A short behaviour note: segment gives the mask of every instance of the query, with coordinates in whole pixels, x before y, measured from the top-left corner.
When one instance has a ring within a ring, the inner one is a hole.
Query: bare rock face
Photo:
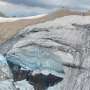
[[[19,71],[26,70],[25,74],[22,79],[27,79],[26,77],[29,73],[29,76],[33,76],[33,77],[38,74],[49,75],[51,74],[60,78],[63,78],[63,80],[59,81],[59,82],[52,86],[48,86],[48,88],[42,88],[34,87],[35,90],[46,90],[44,89],[53,90],[90,90],[90,84],[89,86],[90,78],[90,74],[89,70],[90,66],[90,24],[90,17],[88,16],[66,16],[66,17],[55,19],[57,20],[47,22],[42,24],[38,24],[34,26],[30,27],[26,27],[23,31],[18,33],[13,39],[13,40],[17,40],[12,44],[13,43],[10,44],[11,41],[12,43],[12,39],[7,45],[13,46],[8,48],[9,52],[6,54],[6,58],[8,63],[11,68],[12,66],[13,63],[13,69],[12,67],[11,69],[14,75],[19,69]],[[32,80],[33,79],[29,77],[29,81],[31,84],[30,80]],[[27,75],[27,71],[30,70],[30,71]],[[20,37],[18,40],[17,37]],[[37,83],[39,82],[38,80]]]

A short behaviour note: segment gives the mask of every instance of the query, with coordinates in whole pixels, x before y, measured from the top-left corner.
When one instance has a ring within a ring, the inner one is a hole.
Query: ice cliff
[[[39,24],[33,26],[29,26],[24,29],[20,32],[16,34],[13,38],[9,40],[5,43],[0,45],[0,52],[5,56],[11,70],[13,74],[13,77],[17,79],[15,80],[21,80],[25,79],[30,83],[28,84],[34,85],[34,89],[37,90],[46,90],[44,89],[51,90],[90,90],[90,84],[89,86],[90,80],[90,74],[89,70],[90,66],[90,23],[90,17],[88,16],[66,16],[64,17],[55,19],[55,20]],[[19,73],[23,77],[18,77]],[[48,82],[48,85],[45,83]],[[51,79],[53,76],[53,80]],[[23,76],[22,74],[23,74],[25,75]],[[50,80],[52,81],[47,81]],[[20,89],[23,90],[25,89]],[[37,77],[38,75],[38,79]],[[36,80],[37,78],[37,82]],[[47,85],[47,89],[46,87]]]

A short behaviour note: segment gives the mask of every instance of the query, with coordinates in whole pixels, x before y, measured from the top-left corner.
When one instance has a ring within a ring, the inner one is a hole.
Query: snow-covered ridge
[[[40,15],[33,16],[25,17],[14,18],[10,18],[0,17],[0,23],[5,22],[11,22],[19,20],[25,20],[32,19],[36,19],[46,16],[48,14],[42,14]]]
[[[53,26],[53,27],[65,26],[65,27],[67,26],[68,27],[70,26],[70,27],[74,27],[72,26],[72,23],[82,24],[83,25],[83,24],[89,24],[90,23],[90,16],[81,16],[81,15],[69,15],[69,16],[63,16],[64,17],[56,18],[55,20],[53,20],[53,22],[52,21],[48,21],[43,24],[41,23],[41,24],[37,24],[38,25],[32,26],[32,27],[36,27],[37,26],[37,27],[50,27],[50,26]],[[31,26],[30,27],[31,27]]]

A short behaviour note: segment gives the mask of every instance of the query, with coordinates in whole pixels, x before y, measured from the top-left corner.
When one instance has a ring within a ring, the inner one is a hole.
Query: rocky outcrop
[[[57,88],[57,90],[89,90],[90,88],[89,82],[90,82],[89,78],[90,76],[89,70],[90,66],[90,60],[89,62],[90,56],[90,17],[88,16],[66,16],[66,17],[55,19],[57,20],[47,22],[45,23],[38,24],[34,26],[29,26],[27,27],[16,35],[13,39],[15,41],[12,45],[12,41],[11,39],[7,45],[10,45],[10,47],[6,47],[9,49],[6,52],[6,58],[9,65],[10,66],[13,73],[13,74],[17,72],[18,70],[20,71],[19,74],[24,70],[26,71],[24,77],[27,75],[27,71],[29,70],[29,77],[28,79],[30,84],[32,79],[32,78],[30,80],[30,76],[34,77],[33,78],[38,77],[34,75],[43,75],[39,78],[43,77],[45,78],[44,74],[45,75],[49,75],[51,74],[55,76],[54,79],[57,75],[59,78],[63,78],[63,82],[62,80],[55,84],[53,87],[50,86],[46,89],[51,90]],[[43,90],[46,88],[41,89],[37,89],[37,85],[36,87],[33,87],[37,90]],[[20,37],[19,39],[16,37]],[[13,67],[11,66],[13,63]],[[42,79],[43,81],[44,83],[44,79]],[[39,83],[38,79],[37,82],[38,83]],[[49,77],[52,78],[52,77],[53,76]],[[23,78],[26,79],[28,78]]]

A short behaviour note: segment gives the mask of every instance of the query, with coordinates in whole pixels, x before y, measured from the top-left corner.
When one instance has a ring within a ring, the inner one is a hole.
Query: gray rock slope
[[[66,17],[56,19],[52,21],[50,21],[36,25],[31,27],[31,26],[26,27],[23,31],[19,32],[14,38],[13,36],[13,40],[15,40],[15,42],[10,44],[11,41],[12,43],[12,40],[9,41],[9,43],[3,45],[11,46],[5,49],[7,49],[5,53],[7,53],[6,57],[8,62],[9,61],[12,62],[16,64],[20,64],[20,67],[21,65],[23,69],[32,69],[37,71],[37,68],[38,68],[41,67],[39,72],[45,73],[43,74],[52,73],[56,75],[62,75],[59,73],[61,69],[62,70],[63,70],[56,62],[60,63],[60,65],[62,64],[65,72],[64,79],[60,85],[61,85],[58,90],[90,90],[90,67],[90,17],[88,16],[64,16]],[[43,56],[45,61],[43,61],[41,57],[39,56]],[[3,50],[6,48],[1,45],[1,46]],[[17,37],[20,37],[18,40]],[[47,72],[45,71],[42,70],[47,70]],[[32,62],[32,67],[31,65]],[[2,53],[4,52],[0,52]],[[35,66],[37,65],[37,67]],[[36,71],[35,73],[37,73]],[[50,90],[52,90],[51,88]],[[10,48],[11,47],[13,48]],[[37,49],[38,48],[40,49]],[[57,58],[59,59],[56,59]],[[40,61],[37,61],[38,60]],[[57,61],[54,61],[55,60]],[[45,65],[44,63],[45,62]]]

